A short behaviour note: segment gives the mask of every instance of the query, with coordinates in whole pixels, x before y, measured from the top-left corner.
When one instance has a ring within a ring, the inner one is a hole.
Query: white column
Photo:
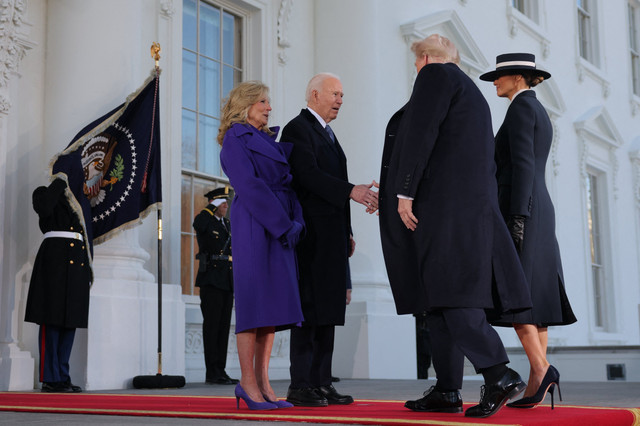
[[[19,242],[16,240],[18,225],[23,217],[16,211],[16,203],[19,177],[17,173],[19,155],[17,129],[17,108],[12,104],[17,103],[20,97],[16,95],[19,77],[18,69],[27,49],[32,47],[24,33],[26,29],[23,25],[26,4],[20,0],[9,0],[0,3],[0,16],[5,17],[0,34],[0,179],[2,183],[0,187],[0,390],[25,390],[33,388],[34,374],[34,360],[30,353],[20,347],[23,314],[20,310],[19,298],[23,287],[25,274],[18,270],[17,252]]]

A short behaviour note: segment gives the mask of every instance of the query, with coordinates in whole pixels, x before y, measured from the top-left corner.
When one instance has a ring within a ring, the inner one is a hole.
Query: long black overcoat
[[[493,309],[500,311],[528,309],[531,305],[528,286],[513,244],[499,210],[495,180],[494,141],[488,104],[476,86],[454,63],[425,65],[419,72],[408,104],[402,118],[394,145],[389,171],[392,191],[414,198],[413,210],[419,222],[412,236],[420,278],[417,283],[390,279],[398,313],[417,313],[426,309],[463,307]]]
[[[569,324],[576,321],[565,291],[561,259],[555,232],[555,215],[554,208],[545,183],[545,169],[552,142],[553,134],[552,125],[544,108],[538,100],[533,90],[528,90],[521,93],[514,98],[508,109],[503,123],[495,137],[495,158],[497,166],[498,193],[500,209],[506,221],[510,215],[521,215],[526,217],[523,250],[519,253],[526,278],[530,284],[533,309],[519,314],[514,317],[503,318],[504,324],[499,319],[493,322],[497,325],[508,325],[512,321],[546,326]]]
[[[227,218],[223,218],[226,228],[222,223],[214,214],[210,206],[202,210],[194,219],[193,226],[195,231],[199,249],[199,255],[205,256],[218,255],[223,255],[230,256],[232,252],[230,238],[230,222]],[[225,260],[213,260],[209,257],[205,271],[199,268],[196,278],[195,285],[199,287],[206,286],[213,286],[222,290],[233,291],[233,279],[232,262]]]
[[[33,208],[39,216],[39,225],[42,232],[55,231],[63,231],[79,233],[83,236],[83,240],[56,237],[43,240],[37,253],[31,278],[26,307],[25,321],[40,324],[45,324],[68,328],[86,328],[88,324],[89,298],[92,275],[89,246],[86,235],[78,216],[67,198],[72,195],[66,193],[67,184],[63,179],[57,178],[48,187],[40,186],[33,193]]]
[[[289,161],[292,168],[293,179],[293,187],[302,206],[306,230],[306,235],[297,247],[300,276],[299,282],[301,302],[306,325],[343,325],[345,320],[346,298],[346,290],[351,287],[348,257],[351,231],[349,198],[353,185],[348,182],[346,157],[338,141],[332,142],[328,134],[312,113],[304,108],[300,114],[289,122],[283,129],[281,140],[293,143],[294,147]]]
[[[403,288],[406,283],[413,283],[417,286],[420,281],[419,270],[413,236],[413,232],[406,228],[397,211],[398,203],[397,193],[394,189],[393,176],[389,176],[389,168],[399,126],[407,105],[406,105],[391,116],[386,128],[380,176],[379,203],[379,217],[381,242],[388,278],[393,288]]]

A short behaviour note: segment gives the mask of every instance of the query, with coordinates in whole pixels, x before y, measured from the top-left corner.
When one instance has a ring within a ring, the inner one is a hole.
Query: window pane
[[[223,66],[223,98],[227,97],[229,92],[233,89],[234,86],[240,82],[241,74],[240,72],[228,66]]]
[[[196,84],[197,80],[196,65],[196,54],[183,50],[182,84],[182,103],[183,107],[193,110],[196,110]]]
[[[197,50],[197,6],[195,0],[184,0],[183,5],[183,46],[188,49],[195,51]]]
[[[211,58],[219,60],[220,58],[220,10],[201,1],[200,12],[200,53]]]
[[[199,131],[198,170],[202,172],[216,176],[220,174],[219,155],[219,146],[217,143],[217,136],[219,125],[219,121],[213,118],[201,116],[199,123]]]
[[[235,55],[235,44],[236,46],[235,37],[235,17],[230,14],[225,12],[223,15],[223,62],[231,65],[235,65],[234,57]]]
[[[199,84],[199,112],[202,113],[213,116],[219,116],[219,112],[221,107],[220,94],[220,64],[211,60],[201,57],[200,61]]]
[[[196,115],[194,112],[183,110],[182,113],[182,168],[194,170],[196,169]]]

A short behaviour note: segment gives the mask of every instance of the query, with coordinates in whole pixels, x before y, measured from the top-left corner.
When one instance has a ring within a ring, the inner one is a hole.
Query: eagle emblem
[[[88,140],[84,145],[82,151],[82,165],[84,173],[84,182],[83,192],[89,199],[92,207],[94,207],[102,202],[105,197],[105,189],[109,184],[113,189],[113,185],[119,181],[122,177],[123,161],[119,154],[115,159],[115,167],[107,177],[107,173],[111,165],[113,154],[117,144],[116,138],[106,133],[102,133]]]

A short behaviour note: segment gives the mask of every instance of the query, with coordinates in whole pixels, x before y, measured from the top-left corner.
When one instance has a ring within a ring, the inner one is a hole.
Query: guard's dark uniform
[[[220,219],[214,215],[215,207],[211,204],[196,216],[193,223],[197,238],[199,249],[198,259],[200,263],[195,285],[200,287],[201,310],[203,317],[203,337],[206,372],[206,382],[213,383],[228,383],[228,377],[225,372],[227,354],[228,340],[233,302],[233,287],[230,221],[226,218]]]
[[[40,364],[39,368],[40,380],[43,384],[43,390],[54,391],[68,391],[70,385],[69,368],[69,359],[76,328],[86,328],[88,324],[89,293],[92,276],[89,245],[78,213],[74,211],[65,191],[67,184],[63,179],[57,178],[48,187],[40,186],[33,192],[33,206],[39,217],[39,225],[44,237],[36,257],[30,283],[25,314],[25,321],[40,324],[39,344],[40,348]]]

